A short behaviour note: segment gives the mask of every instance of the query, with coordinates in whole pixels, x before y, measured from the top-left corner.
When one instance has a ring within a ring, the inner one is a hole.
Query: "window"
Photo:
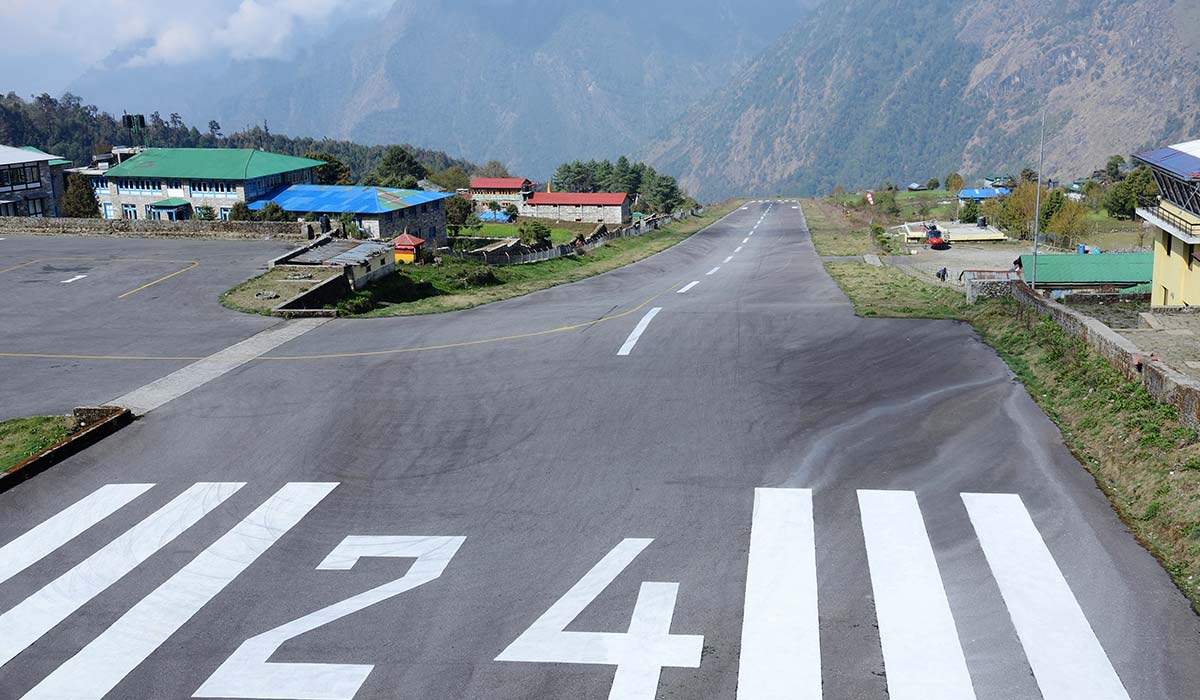
[[[12,191],[17,190],[33,189],[41,186],[40,175],[40,165],[35,164],[21,164],[6,166],[0,166],[0,190]]]
[[[44,205],[43,200],[39,199],[28,200],[26,205],[27,211],[27,215],[33,217],[44,217]]]
[[[136,205],[130,204],[122,204],[122,219],[136,220],[138,218]]]
[[[237,194],[237,181],[209,180],[194,180],[190,183],[192,195],[198,197],[235,197]]]
[[[4,203],[0,205],[0,216],[10,217],[17,216],[17,212],[15,203]]]
[[[114,218],[114,213],[113,204],[110,202],[105,202],[102,206],[103,218],[106,219],[110,219],[110,220]]]
[[[219,211],[219,217],[221,221],[230,221],[230,216],[231,208],[227,207],[222,207]]]
[[[1164,231],[1165,243],[1165,252],[1168,257],[1172,254],[1173,240],[1174,236],[1169,233]]]

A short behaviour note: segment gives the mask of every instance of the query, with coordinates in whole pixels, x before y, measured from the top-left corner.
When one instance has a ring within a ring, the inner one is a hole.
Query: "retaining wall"
[[[1095,350],[1128,379],[1139,380],[1155,400],[1172,405],[1177,409],[1181,422],[1190,427],[1200,429],[1200,382],[1182,374],[1161,361],[1142,352],[1130,341],[1098,321],[1058,303],[1043,297],[1032,290],[1023,282],[1011,282],[1012,296],[1020,303],[1050,317],[1069,334],[1081,340]]]
[[[0,234],[27,235],[97,235],[145,237],[245,239],[272,239],[307,240],[304,222],[212,221],[189,220],[176,222],[147,220],[58,218],[0,217]]]

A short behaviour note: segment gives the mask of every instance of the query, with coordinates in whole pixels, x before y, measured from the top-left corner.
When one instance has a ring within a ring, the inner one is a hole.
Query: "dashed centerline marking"
[[[693,281],[678,290],[677,294],[683,294],[685,293],[694,287],[699,284],[699,281]]]
[[[720,265],[712,269],[705,274],[708,275],[712,275],[716,273],[720,269]]]
[[[618,352],[618,356],[625,356],[629,355],[641,336],[655,316],[661,311],[661,307],[654,307],[642,318],[621,347]]]
[[[733,259],[733,258],[732,254],[724,259],[723,264],[728,263]]]
[[[743,248],[743,246],[737,246],[739,247],[735,248],[735,253],[740,252]]]
[[[749,239],[749,237],[747,237],[743,239],[742,243],[744,244],[748,243]]]

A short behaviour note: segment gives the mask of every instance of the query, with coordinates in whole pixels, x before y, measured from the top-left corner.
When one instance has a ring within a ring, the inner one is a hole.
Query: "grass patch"
[[[225,292],[219,297],[220,303],[228,308],[247,313],[270,315],[272,309],[287,300],[310,289],[333,275],[337,272],[314,267],[310,270],[280,267],[274,268]],[[273,297],[258,297],[258,293],[272,293],[278,295]],[[303,275],[312,275],[303,279],[288,279],[289,276],[295,277]]]
[[[65,438],[72,432],[73,420],[70,416],[37,416],[0,421],[0,473],[6,472],[17,464],[55,444]]]
[[[547,221],[551,228],[551,242],[555,244],[562,244],[569,243],[574,240],[580,235],[588,236],[599,224],[582,222],[557,222],[551,223]],[[512,238],[519,237],[518,227],[521,219],[511,223],[484,223],[482,227],[477,233],[471,232],[472,236],[495,238]]]
[[[826,199],[804,201],[804,212],[817,253],[822,256],[857,256],[877,252],[876,244],[870,232],[869,223],[869,213],[844,205],[840,200]]]
[[[1026,386],[1032,397],[1059,427],[1068,446],[1096,480],[1131,531],[1160,562],[1200,612],[1200,435],[1180,423],[1174,407],[1155,402],[1138,381],[1129,381],[1083,343],[1065,333],[1055,322],[1011,300],[988,300],[969,307],[961,293],[922,282],[892,267],[875,267],[860,263],[831,263],[826,266],[861,316],[957,319],[971,323],[985,341],[994,348]]]
[[[361,294],[369,298],[369,302],[354,302],[354,309],[346,309],[347,315],[361,317],[416,315],[463,309],[522,295],[550,287],[576,281],[630,264],[673,246],[737,208],[743,203],[739,199],[711,207],[702,214],[636,237],[615,239],[586,253],[523,265],[489,266],[477,261],[446,257],[439,265],[408,265],[391,278],[376,284]]]

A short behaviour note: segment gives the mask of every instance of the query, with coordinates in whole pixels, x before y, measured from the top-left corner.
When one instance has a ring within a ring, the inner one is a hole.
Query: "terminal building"
[[[1160,192],[1157,202],[1139,202],[1136,215],[1158,228],[1154,244],[1153,276],[1151,294],[1151,306],[1163,307],[1200,305],[1200,139],[1135,154],[1134,160],[1150,167]]]
[[[280,187],[313,182],[315,169],[322,161],[248,149],[190,148],[147,148],[107,168],[93,166],[78,171],[90,177],[104,218],[117,219],[183,220],[194,217],[198,207],[210,207],[216,219],[227,220],[233,205],[238,202],[254,202]]]

